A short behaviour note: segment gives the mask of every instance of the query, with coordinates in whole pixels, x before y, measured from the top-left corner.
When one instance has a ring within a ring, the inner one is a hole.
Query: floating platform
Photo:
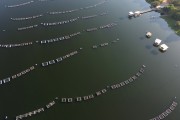
[[[167,51],[168,47],[169,48],[166,44],[162,44],[161,46],[160,44],[159,50],[163,52]]]

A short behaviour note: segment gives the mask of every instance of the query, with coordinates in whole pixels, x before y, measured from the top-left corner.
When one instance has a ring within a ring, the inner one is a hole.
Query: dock
[[[137,17],[145,13],[146,13],[158,10],[157,8],[149,8],[151,9],[146,9],[146,10],[131,12],[133,11],[129,12],[129,15],[128,15],[131,19],[133,17]]]
[[[156,11],[158,9],[156,8],[152,8],[150,9],[145,10],[141,11],[140,10],[140,14],[148,13],[149,12]]]

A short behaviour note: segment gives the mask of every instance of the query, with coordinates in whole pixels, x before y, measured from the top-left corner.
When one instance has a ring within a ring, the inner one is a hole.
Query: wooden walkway
[[[157,10],[157,8],[151,8],[153,9],[149,9],[141,11],[140,10],[140,14],[142,14],[153,11]]]

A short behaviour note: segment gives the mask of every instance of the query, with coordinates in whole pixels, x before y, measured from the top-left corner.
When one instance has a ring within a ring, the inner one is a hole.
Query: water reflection
[[[171,34],[166,38],[165,42],[169,43],[174,42],[176,42],[180,40],[180,37],[179,36],[174,34],[173,32],[172,34]]]
[[[154,49],[153,51],[152,49],[151,53],[154,55],[158,55],[159,53],[159,51]]]
[[[146,45],[145,48],[149,50],[153,48],[153,46],[151,45]]]
[[[147,38],[144,36],[139,37],[140,40],[145,40]]]
[[[151,54],[156,55],[158,55],[160,51],[159,52],[158,48],[156,49],[154,48],[157,48],[152,45],[146,45],[145,48],[149,50]]]

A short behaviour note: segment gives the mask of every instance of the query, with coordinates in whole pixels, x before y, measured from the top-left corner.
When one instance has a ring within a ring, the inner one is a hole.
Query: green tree
[[[180,12],[176,12],[172,14],[172,17],[176,20],[180,20]]]
[[[172,15],[175,11],[176,13],[176,9],[174,5],[173,4],[169,4],[171,5],[166,6],[163,10],[168,13]]]
[[[150,4],[154,7],[155,7],[161,4],[160,3],[159,1],[155,1]]]
[[[175,23],[176,27],[180,28],[180,21],[176,21],[176,25]]]
[[[175,5],[173,6],[180,6],[180,1],[174,1],[171,3]]]

